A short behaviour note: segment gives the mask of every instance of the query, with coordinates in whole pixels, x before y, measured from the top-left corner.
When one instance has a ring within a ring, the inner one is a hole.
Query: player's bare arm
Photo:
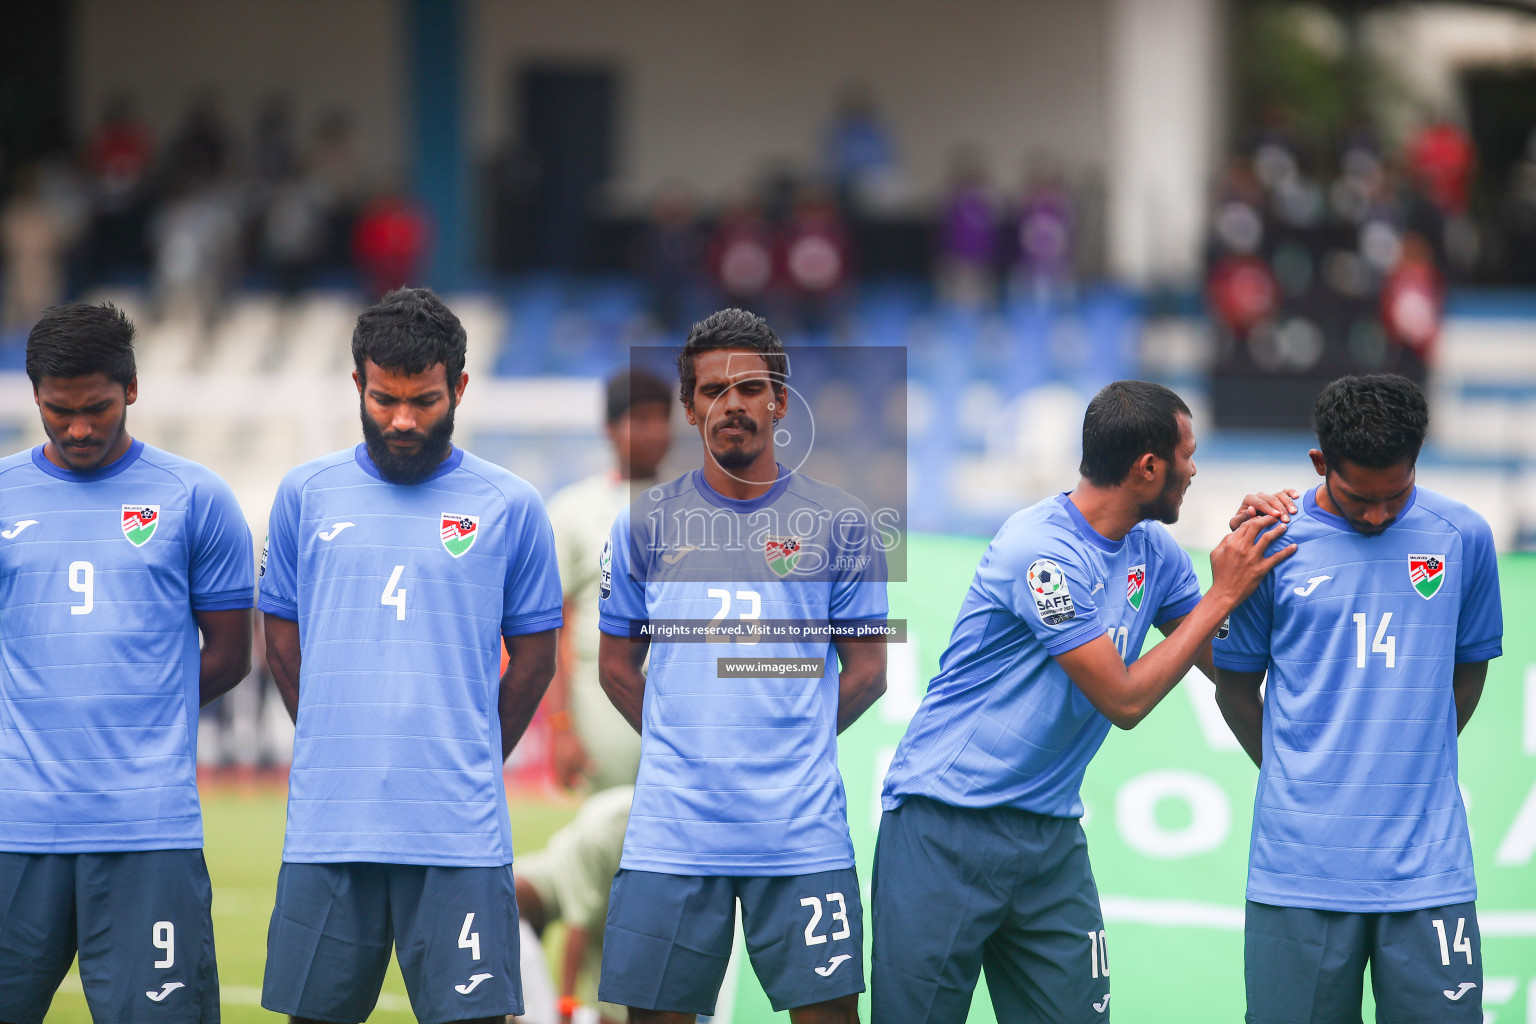
[[[1454,699],[1457,715],[1457,730],[1458,736],[1468,723],[1480,700],[1486,678],[1488,663],[1484,661],[1455,664],[1453,671],[1453,687]]]
[[[603,689],[618,710],[637,732],[641,731],[643,699],[646,680],[642,667],[650,642],[605,634],[600,637],[598,667],[599,679]]]
[[[263,612],[263,623],[266,656],[269,670],[291,719],[296,722],[298,709],[301,655],[298,622]]]
[[[886,674],[887,652],[885,638],[861,638],[835,641],[835,646],[840,665],[839,679],[838,732],[842,732],[872,706],[886,690]]]
[[[252,644],[252,616],[250,608],[193,612],[202,640],[200,671],[200,705],[205,706],[235,687],[250,672]]]
[[[1263,710],[1261,685],[1265,677],[1265,672],[1244,672],[1216,669],[1216,700],[1226,722],[1237,740],[1256,766],[1262,766],[1262,728]]]
[[[1172,634],[1127,669],[1112,641],[1105,635],[1054,657],[1098,711],[1118,727],[1128,730],[1138,724],[1191,668],[1228,615],[1254,590],[1265,575],[1297,550],[1291,544],[1266,557],[1263,553],[1287,528],[1268,516],[1249,520],[1223,540],[1211,554],[1213,585]]]
[[[500,680],[498,706],[501,730],[503,761],[507,758],[526,729],[544,695],[555,670],[557,630],[538,632],[503,638],[509,660]]]

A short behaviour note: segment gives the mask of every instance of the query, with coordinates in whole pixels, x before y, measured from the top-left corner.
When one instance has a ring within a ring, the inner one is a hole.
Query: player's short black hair
[[[400,288],[389,292],[377,303],[359,314],[352,338],[352,351],[355,367],[360,376],[366,377],[365,366],[369,359],[382,368],[408,375],[420,374],[440,362],[445,366],[448,388],[452,391],[464,369],[467,337],[461,322],[432,290],[427,288]]]
[[[1326,464],[1335,468],[1344,460],[1366,468],[1384,468],[1405,462],[1415,464],[1426,436],[1429,418],[1426,399],[1419,386],[1396,373],[1342,377],[1328,384],[1319,395],[1314,409],[1314,426]]]
[[[1081,475],[1095,485],[1106,487],[1120,485],[1138,458],[1149,452],[1171,463],[1179,440],[1178,414],[1191,415],[1188,406],[1177,394],[1162,385],[1138,380],[1122,380],[1105,385],[1089,403],[1083,422]]]
[[[702,352],[724,349],[742,349],[756,351],[762,355],[775,390],[783,392],[788,376],[788,359],[781,341],[764,318],[738,308],[728,308],[717,312],[693,325],[686,342],[677,359],[680,378],[679,392],[684,406],[692,409],[694,390],[696,386],[695,357]]]
[[[669,407],[672,396],[671,386],[655,374],[643,368],[635,367],[615,375],[607,382],[605,398],[605,423],[610,425],[616,422],[635,405],[658,402]]]
[[[74,378],[100,373],[126,389],[136,375],[136,365],[133,344],[137,330],[121,309],[110,303],[94,304],[75,302],[51,307],[44,311],[29,333],[25,357],[26,371],[35,390],[43,377]]]

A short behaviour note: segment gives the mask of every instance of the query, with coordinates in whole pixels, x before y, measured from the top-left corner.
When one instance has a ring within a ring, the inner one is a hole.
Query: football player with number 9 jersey
[[[1465,505],[1415,485],[1415,466],[1428,424],[1427,405],[1419,388],[1401,376],[1340,378],[1322,391],[1315,407],[1319,447],[1309,454],[1323,483],[1303,496],[1288,535],[1300,551],[1231,615],[1229,632],[1213,644],[1218,701],[1235,734],[1260,769],[1253,819],[1244,937],[1249,1022],[1360,1020],[1364,968],[1369,961],[1379,1021],[1481,1021],[1482,964],[1469,831],[1457,775],[1457,740],[1481,694],[1489,660],[1501,655],[1502,627],[1498,571],[1491,531],[1482,517]]]
[[[198,709],[238,683],[249,669],[255,567],[249,530],[229,487],[209,470],[133,439],[126,430],[126,410],[137,398],[132,323],[116,308],[75,303],[46,310],[28,336],[26,363],[48,441],[0,462],[0,1022],[40,1024],[78,949],[81,985],[94,1020],[121,1022],[218,1022],[219,995],[196,773]]]

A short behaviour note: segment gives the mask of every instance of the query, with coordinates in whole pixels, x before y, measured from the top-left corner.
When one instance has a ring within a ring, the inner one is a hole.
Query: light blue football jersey
[[[1255,800],[1247,896],[1264,904],[1357,912],[1403,911],[1472,901],[1476,893],[1466,816],[1458,785],[1456,717],[1451,676],[1456,663],[1487,661],[1502,654],[1502,618],[1496,557],[1490,528],[1476,511],[1419,487],[1395,523],[1379,536],[1360,535],[1343,519],[1322,510],[1309,491],[1280,544],[1299,543],[1298,553],[1279,566],[1231,616],[1229,634],[1212,645],[1218,668],[1267,674],[1263,722],[1263,759]]]
[[[962,807],[1012,807],[1056,817],[1081,817],[1080,789],[1084,771],[1111,727],[1053,658],[1107,633],[1128,666],[1139,657],[1148,629],[1187,614],[1200,601],[1200,589],[1189,558],[1160,524],[1142,521],[1117,542],[1095,532],[1065,493],[1044,500],[1009,517],[984,554],[962,606],[939,669],[894,756],[881,796],[884,809],[893,809],[910,795]]]
[[[212,471],[136,440],[119,460],[93,472],[75,472],[52,465],[39,447],[0,460],[0,850],[29,853],[68,853],[200,848],[202,833],[195,764],[200,678],[199,634],[193,612],[251,608],[255,595],[255,567],[250,532],[231,490]]]
[[[652,638],[643,706],[642,756],[622,859],[624,869],[676,874],[757,876],[800,874],[853,866],[845,796],[837,764],[838,660],[828,639],[708,643]],[[651,490],[619,514],[603,557],[599,626],[608,635],[633,636],[660,623],[729,624],[756,619],[807,625],[883,621],[888,613],[884,552],[864,506],[836,487],[781,469],[777,483],[761,497],[746,502],[721,496],[695,471]],[[723,676],[719,658],[823,658],[824,673],[813,678]]]
[[[288,862],[373,862],[451,866],[501,866],[513,860],[504,786],[498,700],[502,638],[558,628],[562,601],[551,528],[538,493],[518,476],[456,448],[432,477],[414,486],[383,481],[362,444],[299,466],[284,478],[274,503],[261,579],[260,610],[299,622],[301,649],[300,692],[283,859]]]

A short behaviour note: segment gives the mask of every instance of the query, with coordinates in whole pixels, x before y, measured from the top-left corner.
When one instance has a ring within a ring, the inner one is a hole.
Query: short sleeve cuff
[[[1217,651],[1213,651],[1213,662],[1215,667],[1229,671],[1248,672],[1259,672],[1266,671],[1268,667],[1268,657],[1255,657]]]
[[[295,603],[268,593],[264,592],[260,595],[257,605],[258,609],[265,613],[293,621],[298,621],[298,610]]]
[[[557,609],[531,614],[504,618],[501,631],[503,637],[511,637],[541,632],[559,628],[563,625],[563,609]]]
[[[1196,594],[1190,596],[1185,599],[1165,608],[1160,611],[1160,616],[1153,625],[1160,627],[1166,623],[1186,615],[1198,605],[1202,595]]]
[[[1477,663],[1489,661],[1502,656],[1502,640],[1467,648],[1457,648],[1455,655],[1455,664]]]
[[[1043,643],[1048,654],[1054,656],[1065,653],[1085,644],[1103,633],[1103,629],[1097,620],[1090,620],[1085,622],[1078,628],[1053,637]]]
[[[229,590],[206,594],[191,594],[191,606],[196,611],[215,611],[249,609],[255,604],[254,587]]]
[[[630,638],[642,637],[643,633],[643,628],[649,620],[634,620],[626,618],[621,618],[599,613],[599,631],[609,635]]]

